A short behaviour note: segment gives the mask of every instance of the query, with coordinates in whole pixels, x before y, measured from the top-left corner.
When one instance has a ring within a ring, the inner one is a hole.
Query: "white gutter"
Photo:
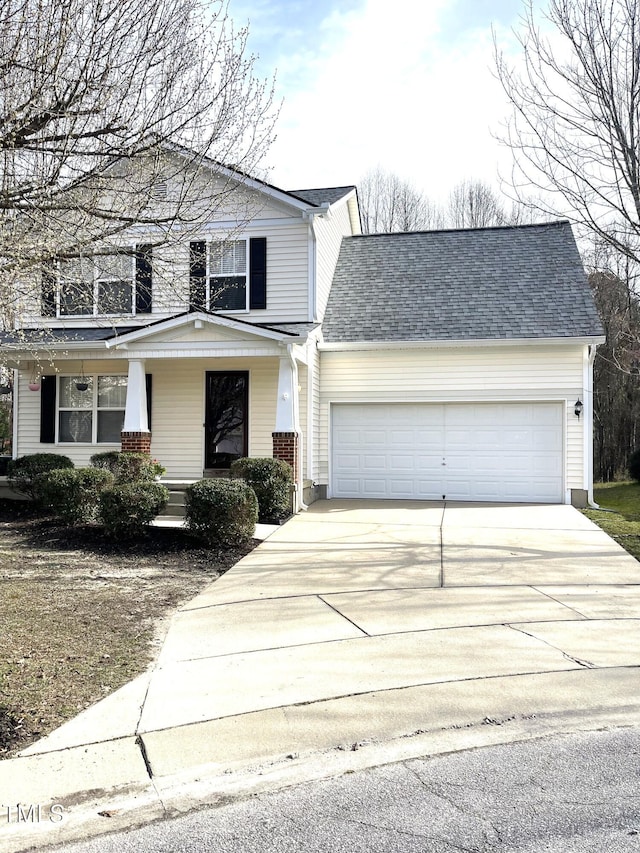
[[[524,346],[589,345],[596,346],[605,342],[606,338],[602,336],[588,337],[519,338],[479,339],[458,339],[454,340],[442,339],[430,341],[420,340],[396,341],[382,340],[378,341],[346,342],[335,343],[325,342],[319,344],[319,350],[324,351],[365,351],[385,349],[394,349],[399,350],[406,349],[455,347],[459,348],[468,347],[491,347]]]

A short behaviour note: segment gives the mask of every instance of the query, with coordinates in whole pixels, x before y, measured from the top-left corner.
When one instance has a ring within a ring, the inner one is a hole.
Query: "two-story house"
[[[168,480],[192,480],[226,468],[237,456],[279,456],[294,468],[297,509],[319,496],[500,501],[586,502],[591,485],[592,362],[602,332],[569,224],[362,236],[355,187],[285,191],[212,164],[211,181],[220,173],[237,184],[254,202],[252,216],[234,215],[232,204],[185,242],[161,243],[135,229],[119,239],[118,252],[62,260],[43,271],[39,305],[27,306],[20,335],[5,334],[4,345],[14,369],[14,456],[44,451],[64,453],[83,466],[94,452],[117,449],[148,451],[166,467]]]

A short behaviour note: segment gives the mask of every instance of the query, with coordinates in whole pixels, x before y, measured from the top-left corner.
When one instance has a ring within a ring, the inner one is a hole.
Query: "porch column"
[[[133,359],[128,361],[128,377],[125,412],[123,428],[121,435],[121,448],[123,452],[140,452],[150,454],[151,450],[151,434],[148,427],[145,362],[141,359]]]
[[[297,365],[290,354],[289,354],[280,358],[276,417],[275,430],[272,434],[274,458],[282,459],[290,465],[293,471],[294,484],[298,482],[299,474],[299,418]]]

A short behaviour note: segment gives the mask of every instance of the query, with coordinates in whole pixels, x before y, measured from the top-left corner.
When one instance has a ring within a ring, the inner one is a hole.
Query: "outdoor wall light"
[[[579,397],[574,406],[574,412],[577,418],[580,418],[583,408],[583,404]]]

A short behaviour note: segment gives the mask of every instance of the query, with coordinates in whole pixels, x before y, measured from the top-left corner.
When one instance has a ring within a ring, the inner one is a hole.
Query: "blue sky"
[[[443,201],[452,187],[464,178],[481,179],[496,185],[498,172],[509,173],[510,155],[492,137],[508,114],[506,100],[492,73],[492,25],[506,53],[516,50],[511,28],[517,26],[524,4],[517,0],[314,0],[230,0],[229,13],[240,25],[249,21],[249,50],[259,55],[257,70],[263,77],[277,72],[277,95],[285,100],[277,130],[278,138],[267,157],[272,182],[286,189],[356,183],[368,169],[380,165],[412,181],[436,201]]]

